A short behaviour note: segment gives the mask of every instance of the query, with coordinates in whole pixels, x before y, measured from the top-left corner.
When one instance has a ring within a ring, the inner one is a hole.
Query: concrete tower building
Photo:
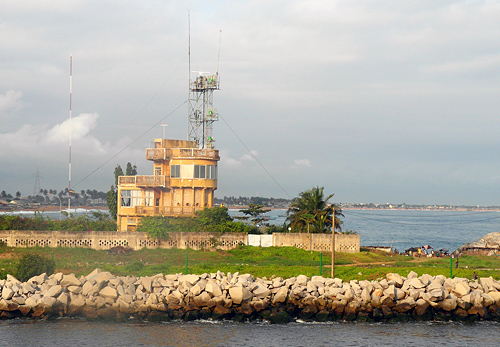
[[[153,175],[122,176],[118,177],[118,196],[117,217],[118,231],[135,231],[142,217],[159,215],[168,216],[192,216],[197,211],[209,207],[213,207],[214,192],[217,188],[217,163],[220,159],[218,150],[215,149],[215,141],[212,135],[212,127],[214,122],[218,120],[217,112],[213,104],[213,91],[219,89],[218,74],[210,74],[201,73],[190,83],[189,114],[189,140],[154,139],[154,148],[146,148],[146,159],[153,161]]]

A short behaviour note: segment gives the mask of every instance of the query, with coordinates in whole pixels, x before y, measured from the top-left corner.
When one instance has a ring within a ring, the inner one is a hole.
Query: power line
[[[256,161],[261,167],[269,176],[280,189],[285,193],[287,197],[291,199],[291,197],[288,193],[278,182],[264,166],[258,159],[251,151],[236,133],[227,122],[220,114],[219,116],[230,130],[233,134],[240,142],[246,149],[253,159],[257,160]]]
[[[477,214],[484,214],[492,212],[490,211],[463,211],[460,213],[450,214],[446,214],[446,217],[464,216],[466,212],[467,216]],[[365,211],[359,213],[364,215],[381,216],[386,217],[389,215],[385,213],[377,213],[365,212]],[[403,211],[407,212],[423,212],[420,210],[383,210],[386,212],[399,212]],[[415,216],[405,215],[398,215],[397,218],[415,218]],[[429,216],[418,216],[418,218],[436,218],[436,216],[427,215]],[[354,210],[349,209],[345,209],[342,211],[348,211],[354,215],[357,212],[351,212]],[[423,211],[425,212],[429,212],[446,213],[446,211]],[[356,211],[363,211],[358,209]]]
[[[156,98],[159,93],[167,83],[171,80],[175,73],[186,59],[185,56],[174,69],[168,77],[160,87],[156,91],[152,96],[143,106],[140,111],[136,113],[137,115],[129,120],[129,123],[136,119],[143,114],[147,106]],[[134,143],[136,142],[147,133],[153,129],[158,123],[157,122],[145,132],[138,137],[110,158],[87,175],[72,187],[76,186],[84,181],[117,156]],[[163,121],[171,115],[187,102],[189,100],[186,100],[172,111],[160,120],[159,122]]]
[[[419,221],[414,223],[410,222],[399,222],[392,220],[387,220],[363,216],[362,214],[358,214],[350,212],[346,212],[344,209],[343,213],[362,219],[370,220],[375,221],[382,223],[401,225],[409,226],[413,225],[437,226],[453,225],[468,224],[479,223],[496,219],[500,219],[500,216],[491,217],[478,220],[468,221],[460,221],[448,222],[438,223],[440,222],[432,223],[428,223]],[[387,217],[395,217],[399,218],[404,216],[384,216]],[[416,216],[412,218],[419,218],[420,220],[420,216]],[[408,217],[407,215],[403,217]],[[383,215],[378,215],[381,216]]]
[[[126,149],[136,142],[157,126],[158,123],[163,121],[169,117],[180,108],[185,105],[188,101],[189,100],[185,100],[183,103],[178,106],[168,114],[157,122],[134,140],[127,145],[114,155],[98,167],[73,186],[74,187],[84,181],[93,174],[116,157]]]

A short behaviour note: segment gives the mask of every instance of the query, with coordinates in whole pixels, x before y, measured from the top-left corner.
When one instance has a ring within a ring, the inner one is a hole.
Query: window
[[[157,176],[161,175],[161,167],[159,166],[157,167],[155,167],[154,170],[154,175]]]
[[[142,191],[138,190],[132,190],[131,193],[131,207],[140,206],[142,205]]]
[[[206,178],[206,166],[204,165],[194,165],[194,178],[199,178],[203,179]]]
[[[131,206],[131,201],[130,197],[131,195],[131,191],[129,190],[122,190],[121,193],[121,205],[122,207],[126,207]]]
[[[129,207],[142,206],[143,202],[142,191],[140,190],[121,190],[121,207]],[[152,189],[145,192],[145,201],[146,206],[151,206],[152,203],[153,193]]]
[[[216,171],[217,166],[213,165],[207,165],[207,179],[217,179],[217,169]]]
[[[170,166],[171,172],[171,178],[180,178],[180,165],[172,165]]]
[[[146,190],[144,191],[145,195],[144,205],[147,206],[152,206],[153,200],[153,190]]]

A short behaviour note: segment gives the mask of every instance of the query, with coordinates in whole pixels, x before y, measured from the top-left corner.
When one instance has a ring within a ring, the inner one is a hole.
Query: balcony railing
[[[139,187],[167,187],[169,179],[167,176],[155,175],[137,175],[135,176],[119,176],[118,181],[118,185],[131,185]]]
[[[205,158],[218,160],[220,159],[219,155],[219,151],[214,149],[208,149],[188,148],[174,148],[170,149],[171,157],[182,158],[196,158],[205,159]]]
[[[168,150],[165,148],[149,148],[147,149],[146,150],[146,160],[164,160],[168,159]]]
[[[167,160],[173,157],[179,158],[212,159],[218,160],[220,159],[218,150],[212,149],[185,148],[184,148],[147,148],[146,151],[146,159],[156,161]]]
[[[174,216],[184,215],[185,216],[190,216],[194,215],[196,211],[203,210],[204,207],[195,206],[197,207],[189,206],[136,206],[135,211],[136,215],[145,216],[155,215]]]

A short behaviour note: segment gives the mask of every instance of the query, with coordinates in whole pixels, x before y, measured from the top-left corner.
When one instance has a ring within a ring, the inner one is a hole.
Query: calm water
[[[0,346],[167,346],[247,346],[388,346],[498,346],[500,337],[500,325],[496,323],[482,322],[471,324],[426,322],[390,323],[292,323],[285,325],[273,325],[261,323],[204,322],[189,322],[147,323],[143,322],[119,323],[86,322],[82,320],[62,319],[54,321],[0,321]]]

